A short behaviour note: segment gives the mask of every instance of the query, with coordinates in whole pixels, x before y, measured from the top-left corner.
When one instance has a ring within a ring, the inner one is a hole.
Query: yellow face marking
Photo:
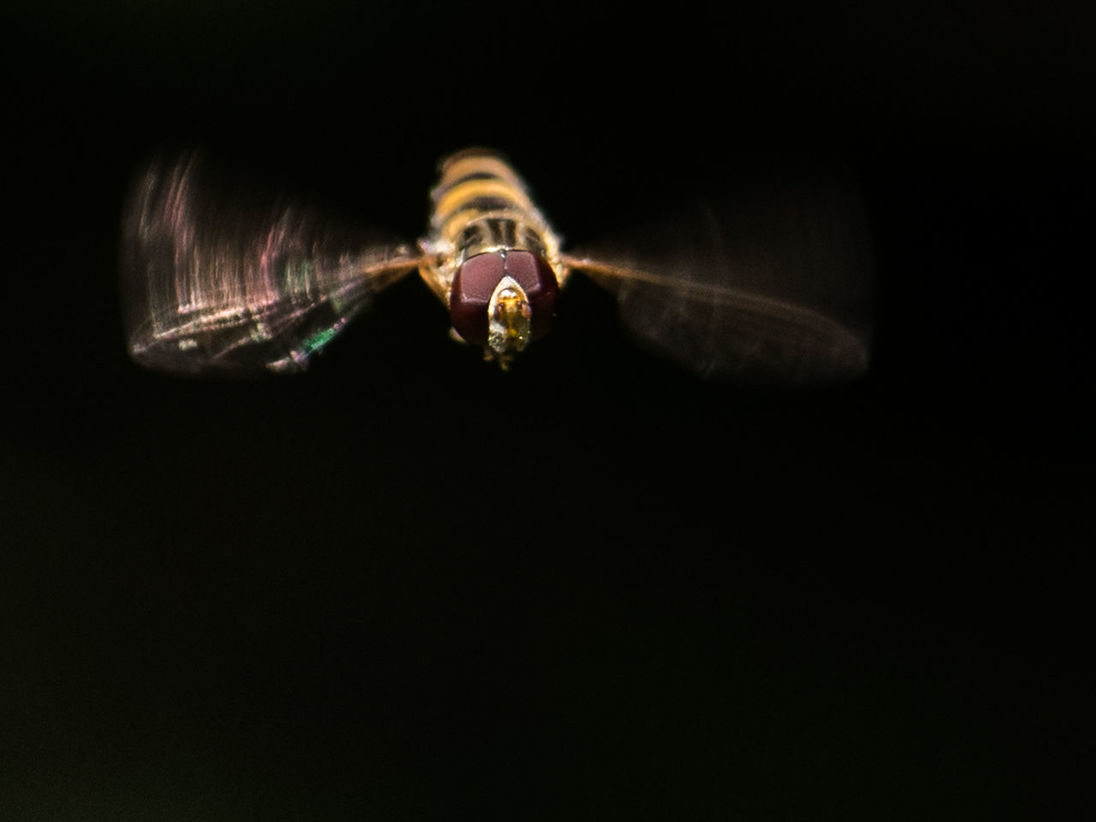
[[[532,308],[525,292],[515,280],[508,276],[501,279],[492,296],[488,309],[488,342],[491,349],[498,354],[504,356],[514,354],[523,350],[530,341],[532,328]]]

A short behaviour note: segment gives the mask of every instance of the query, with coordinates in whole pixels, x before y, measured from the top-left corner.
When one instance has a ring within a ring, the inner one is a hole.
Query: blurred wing
[[[617,296],[622,324],[642,343],[705,378],[748,384],[795,388],[847,380],[862,374],[868,367],[871,317],[871,263],[865,222],[858,200],[850,188],[830,178],[750,184],[708,206],[678,213],[654,227],[642,226],[615,249],[565,257],[564,264],[587,275]]]
[[[123,220],[121,275],[129,352],[140,365],[163,371],[198,374],[217,373],[240,376],[304,370],[311,354],[329,342],[351,318],[366,308],[377,291],[415,268],[419,259],[403,246],[368,244],[317,219],[313,212],[285,205],[259,212],[209,187],[200,177],[194,157],[189,155],[174,163],[155,163],[136,181]]]

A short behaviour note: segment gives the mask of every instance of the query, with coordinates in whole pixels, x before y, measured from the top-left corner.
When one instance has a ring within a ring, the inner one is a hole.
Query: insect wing
[[[864,216],[852,188],[828,177],[779,183],[753,181],[731,195],[699,207],[675,211],[673,219],[645,225],[608,249],[572,256],[564,261],[617,295],[621,323],[642,344],[706,378],[743,384],[796,388],[847,380],[862,374],[868,367],[871,318],[871,262]]]
[[[362,243],[352,232],[340,231],[308,210],[286,205],[256,210],[208,185],[193,154],[172,163],[156,162],[135,182],[122,223],[122,290],[130,356],[146,367],[169,372],[242,376],[301,370],[307,366],[310,355],[330,341],[351,319],[366,308],[378,290],[415,268],[418,260],[408,249],[391,244]]]

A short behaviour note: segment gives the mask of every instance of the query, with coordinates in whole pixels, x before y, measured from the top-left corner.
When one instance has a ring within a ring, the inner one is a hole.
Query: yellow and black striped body
[[[503,159],[489,151],[472,149],[452,156],[442,163],[440,180],[432,191],[433,211],[428,236],[421,241],[426,260],[420,270],[422,277],[449,309],[455,332],[468,342],[483,345],[489,356],[505,365],[511,357],[547,331],[554,311],[555,295],[567,276],[560,259],[559,240],[529,196],[523,181]]]

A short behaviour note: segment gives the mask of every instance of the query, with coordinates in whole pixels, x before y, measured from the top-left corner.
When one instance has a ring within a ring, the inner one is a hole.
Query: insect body
[[[705,212],[701,218],[663,231],[670,239],[654,252],[567,254],[516,172],[498,154],[472,149],[447,158],[432,194],[433,212],[426,235],[415,247],[387,242],[365,242],[311,212],[286,205],[255,212],[205,189],[194,156],[152,165],[137,181],[123,218],[122,273],[129,351],[141,365],[170,372],[248,374],[301,370],[353,318],[365,312],[377,291],[415,270],[448,309],[455,337],[483,348],[485,355],[505,368],[533,341],[547,334],[555,315],[557,295],[574,271],[589,277],[617,295],[622,323],[643,343],[705,377],[796,385],[846,379],[867,368],[866,321],[850,307],[862,306],[869,273],[854,212],[844,200],[812,199],[812,193],[780,191],[776,199]]]
[[[461,339],[483,346],[488,357],[495,359],[504,367],[533,340],[547,333],[554,315],[556,294],[565,281],[567,271],[560,258],[559,241],[529,197],[522,180],[500,158],[480,152],[466,152],[453,156],[443,164],[441,178],[433,193],[434,210],[429,234],[421,243],[425,256],[419,272],[435,293],[448,305],[454,331]]]

